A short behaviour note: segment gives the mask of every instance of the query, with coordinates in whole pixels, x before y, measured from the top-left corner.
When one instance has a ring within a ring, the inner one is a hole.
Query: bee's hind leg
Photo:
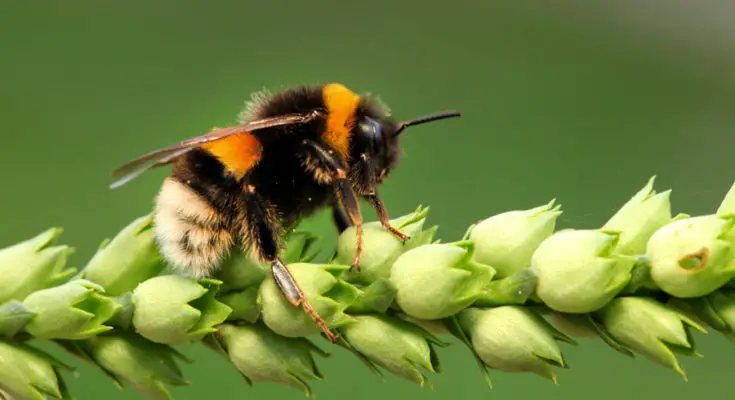
[[[301,306],[304,310],[318,325],[330,341],[335,342],[339,339],[328,327],[324,320],[311,305],[294,277],[286,265],[278,256],[280,247],[278,241],[280,226],[273,211],[267,208],[263,199],[256,192],[257,188],[248,185],[246,197],[246,232],[242,232],[250,244],[255,250],[262,260],[271,263],[271,273],[277,285],[288,301],[295,307]]]

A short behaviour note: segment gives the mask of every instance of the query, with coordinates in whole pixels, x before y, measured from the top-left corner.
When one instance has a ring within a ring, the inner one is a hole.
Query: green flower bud
[[[630,349],[641,354],[650,360],[666,367],[674,370],[686,380],[686,375],[675,356],[673,352],[696,357],[702,357],[695,351],[693,340],[688,328],[693,328],[705,334],[704,328],[683,314],[652,299],[640,297],[621,297],[613,300],[607,306],[595,313],[595,318],[599,320],[604,328],[606,334],[619,345]]]
[[[124,228],[111,240],[107,239],[102,244],[82,272],[81,277],[102,286],[107,294],[111,296],[119,296],[134,289],[140,283],[159,274],[163,269],[165,265],[158,250],[152,227],[153,221],[152,215],[146,215],[135,220]]]
[[[381,278],[386,279],[390,277],[392,264],[401,254],[413,248],[432,242],[437,226],[423,230],[429,208],[418,207],[415,212],[393,219],[390,222],[393,227],[410,238],[405,243],[389,231],[378,221],[371,221],[363,224],[363,251],[361,256],[359,272],[348,271],[345,275],[345,279],[349,281],[364,284],[369,284]],[[350,227],[339,235],[337,247],[337,252],[333,261],[335,264],[346,265],[351,265],[355,256],[357,240],[355,227]]]
[[[336,328],[352,320],[343,312],[357,299],[358,293],[356,287],[338,278],[350,267],[328,264],[324,265],[305,263],[295,263],[287,266],[304,295],[319,316],[324,319],[329,328]],[[261,312],[261,317],[266,326],[278,334],[287,337],[303,337],[320,332],[320,328],[306,312],[300,307],[294,307],[286,298],[270,273],[260,286],[259,301]]]
[[[113,329],[113,327],[105,324],[121,307],[117,302],[103,295],[104,289],[100,286],[85,280],[74,280],[62,285],[34,292],[25,298],[24,302],[25,306],[37,315],[25,326],[25,331],[39,339],[57,339],[78,340],[87,338]]]
[[[307,380],[319,380],[323,378],[317,367],[312,355],[313,352],[323,356],[329,355],[322,351],[305,338],[289,338],[278,335],[261,324],[236,326],[225,324],[217,332],[229,360],[248,382],[270,382],[286,384],[298,390],[303,390],[307,396],[311,396],[312,392]]]
[[[655,176],[650,179],[645,187],[638,192],[619,209],[603,226],[603,230],[621,232],[619,241],[616,250],[623,254],[636,255],[645,253],[647,242],[654,232],[672,220],[670,199],[671,189],[657,194],[653,189]]]
[[[555,233],[542,243],[532,257],[531,264],[537,275],[536,295],[550,308],[557,311],[569,313],[585,313],[594,311],[604,306],[624,288],[631,278],[631,272],[637,258],[617,253],[616,248],[619,238],[619,233],[599,230],[576,230],[570,229]]]
[[[722,202],[718,208],[716,212],[717,215],[728,215],[735,214],[735,184],[733,184],[727,193]]]
[[[553,208],[554,199],[546,205],[527,210],[508,211],[488,218],[480,222],[471,228],[468,239],[475,243],[474,261],[491,266],[497,271],[497,278],[502,278],[510,276],[519,270],[529,266],[532,254],[542,241],[553,233],[557,219],[562,213],[560,204]]]
[[[659,229],[649,240],[647,246],[647,255],[650,261],[652,279],[659,288],[676,297],[687,298],[704,296],[718,289],[735,276],[735,215],[726,216],[708,215],[677,220]]]
[[[354,322],[345,325],[341,330],[345,341],[341,345],[354,352],[370,366],[373,371],[380,375],[380,372],[375,365],[381,366],[395,375],[417,383],[422,386],[429,383],[426,376],[417,368],[422,367],[431,372],[441,372],[438,357],[432,345],[447,346],[442,342],[424,330],[413,324],[387,315],[377,314],[358,316],[354,317]]]
[[[6,393],[10,399],[23,400],[46,400],[50,398],[62,400],[71,398],[70,394],[65,390],[65,386],[60,374],[61,370],[72,370],[72,368],[64,364],[47,354],[20,342],[7,342],[0,340],[0,394]]]
[[[116,331],[94,337],[85,341],[61,342],[60,344],[72,353],[100,367],[115,384],[119,389],[123,389],[124,383],[153,400],[168,400],[172,398],[166,386],[187,386],[191,384],[184,378],[181,370],[177,363],[177,359],[181,361],[190,362],[187,358],[169,346],[152,342],[138,335],[123,331]]]
[[[132,321],[136,331],[142,336],[154,342],[173,345],[199,341],[206,335],[215,331],[215,326],[226,320],[232,310],[227,306],[215,299],[220,281],[208,279],[197,280],[177,275],[166,275],[150,279],[140,284],[133,293],[132,298],[134,312]]]
[[[64,269],[68,258],[74,251],[71,247],[64,245],[51,246],[55,239],[59,237],[63,230],[59,228],[52,228],[40,234],[35,237],[0,250],[0,304],[10,300],[22,300],[32,292],[54,286],[64,281],[77,272],[75,268]]]
[[[530,372],[549,379],[557,384],[557,377],[552,367],[568,368],[556,341],[574,343],[574,341],[554,328],[540,316],[526,308],[518,306],[501,306],[501,307],[481,309],[473,307],[466,309],[459,313],[458,320],[463,332],[482,361],[488,368],[508,372]]]
[[[396,299],[397,304],[405,313],[414,318],[431,320],[445,318],[455,314],[471,304],[481,297],[484,289],[496,273],[492,267],[473,261],[474,243],[469,240],[445,244],[429,244],[415,248],[404,253],[394,262],[390,278],[398,288]]]

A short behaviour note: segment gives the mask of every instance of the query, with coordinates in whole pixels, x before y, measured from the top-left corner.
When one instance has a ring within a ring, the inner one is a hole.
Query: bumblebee
[[[399,138],[407,127],[461,115],[454,111],[439,113],[404,122],[392,120],[388,109],[377,97],[356,94],[339,83],[318,85],[302,85],[273,93],[257,92],[240,116],[239,124],[215,130],[141,156],[113,171],[113,188],[119,187],[152,168],[172,164],[171,173],[164,180],[154,206],[154,233],[163,257],[174,268],[185,275],[199,278],[211,275],[232,250],[238,248],[271,265],[271,273],[282,292],[294,307],[301,306],[320,327],[330,341],[338,340],[310,304],[288,269],[278,256],[286,232],[302,219],[322,209],[331,207],[333,218],[339,232],[354,225],[357,233],[356,253],[352,268],[359,269],[363,233],[359,199],[363,199],[373,207],[385,229],[404,241],[408,238],[389,224],[390,217],[378,193],[378,187],[397,165],[400,157]]]

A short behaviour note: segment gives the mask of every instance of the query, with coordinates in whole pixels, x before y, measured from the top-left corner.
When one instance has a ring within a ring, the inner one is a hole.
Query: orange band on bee
[[[249,133],[244,132],[216,141],[203,144],[201,147],[213,155],[234,175],[236,179],[240,179],[259,162],[262,154],[262,145],[256,137]]]
[[[349,153],[349,147],[351,132],[355,122],[355,116],[357,108],[360,102],[360,97],[341,84],[334,83],[323,86],[323,100],[328,112],[328,117],[326,123],[326,128],[322,135],[323,140],[331,147],[335,149],[344,160],[347,160]]]

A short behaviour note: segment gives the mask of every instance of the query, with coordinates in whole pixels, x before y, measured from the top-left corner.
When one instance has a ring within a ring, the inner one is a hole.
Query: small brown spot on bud
[[[704,247],[699,250],[693,253],[681,257],[678,261],[679,266],[683,269],[690,271],[692,271],[704,268],[708,263],[709,259],[709,249],[706,247]]]

